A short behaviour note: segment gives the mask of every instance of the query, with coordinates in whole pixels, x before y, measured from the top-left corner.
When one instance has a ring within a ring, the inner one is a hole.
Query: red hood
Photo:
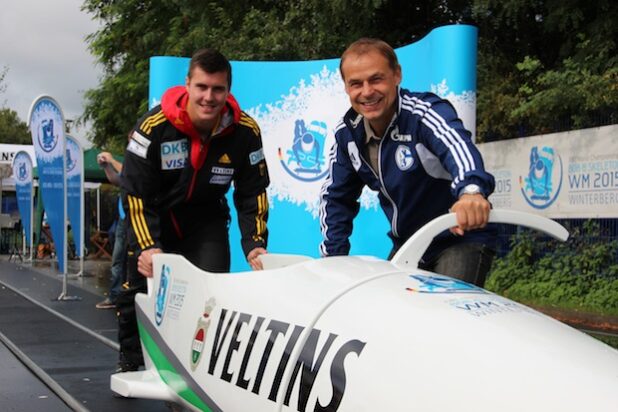
[[[191,138],[191,161],[192,165],[195,169],[199,169],[203,164],[207,151],[201,147],[201,140],[199,134],[193,125],[186,110],[188,102],[188,93],[185,86],[175,86],[168,89],[164,94],[160,105],[165,116],[174,126],[177,129]],[[239,122],[241,113],[240,108],[235,98],[230,93],[222,112],[225,113],[231,110],[234,121],[217,134],[224,135],[232,131],[235,125]]]
[[[186,110],[188,99],[188,93],[185,86],[175,86],[168,89],[164,94],[162,98],[161,105],[164,115],[177,129],[193,138],[199,136],[192,123]],[[231,109],[233,116],[233,123],[236,124],[240,121],[240,107],[233,95],[229,94],[223,112],[224,114]],[[227,128],[220,133],[225,134]]]

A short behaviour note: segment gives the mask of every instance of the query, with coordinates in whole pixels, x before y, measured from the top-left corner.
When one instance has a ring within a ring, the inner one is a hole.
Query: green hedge
[[[544,307],[555,307],[605,315],[618,315],[618,241],[601,237],[597,223],[589,221],[580,228],[572,229],[570,239],[564,243],[552,240],[545,240],[535,232],[525,231],[513,236],[511,240],[511,250],[505,257],[496,259],[486,284],[486,288],[509,298],[526,304]]]

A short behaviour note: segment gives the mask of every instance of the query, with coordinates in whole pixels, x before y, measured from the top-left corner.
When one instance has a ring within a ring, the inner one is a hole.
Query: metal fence
[[[0,254],[11,254],[16,250],[20,252],[22,251],[22,230],[19,228],[2,228],[0,238]]]
[[[607,243],[618,240],[618,219],[553,219],[568,229],[572,238],[580,244],[586,244]],[[527,230],[518,226],[508,225],[498,225],[498,234],[497,257],[504,257],[511,249],[511,240],[520,230]],[[554,250],[549,249],[553,243],[549,237],[541,236],[537,239],[540,245],[540,254],[543,255]],[[598,230],[592,231],[595,233],[586,233],[585,227],[588,223],[592,223],[598,227]],[[618,250],[614,258],[614,263],[618,263]]]

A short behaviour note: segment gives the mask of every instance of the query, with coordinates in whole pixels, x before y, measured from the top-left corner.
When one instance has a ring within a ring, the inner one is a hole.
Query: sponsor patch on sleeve
[[[139,132],[135,131],[134,130],[131,136],[131,139],[135,141],[140,145],[145,147],[147,150],[151,142],[151,141],[145,137],[140,134]]]
[[[147,155],[147,147],[140,145],[136,140],[132,139],[130,139],[127,147],[126,150],[138,156],[139,157],[146,159]]]
[[[249,155],[250,163],[251,165],[255,165],[261,161],[264,160],[264,156],[263,147],[258,150],[250,153]]]

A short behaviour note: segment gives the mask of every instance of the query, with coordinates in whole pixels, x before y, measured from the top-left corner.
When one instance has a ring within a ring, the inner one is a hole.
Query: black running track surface
[[[4,412],[20,412],[25,411],[26,405],[31,411],[63,412],[69,410],[66,404],[59,398],[46,386],[27,368],[2,344],[0,344],[0,389],[0,403],[1,407]]]
[[[170,411],[163,401],[117,398],[110,389],[110,376],[116,365],[118,354],[115,349],[18,294],[14,289],[45,305],[84,326],[115,341],[116,325],[114,310],[97,310],[94,306],[100,297],[80,288],[68,287],[68,295],[81,297],[81,301],[54,301],[62,290],[62,283],[60,279],[41,274],[31,269],[0,261],[0,332],[14,345],[44,371],[88,411]],[[12,410],[25,411],[71,410],[64,404],[64,409],[55,409],[57,402],[43,405],[45,398],[39,398],[41,382],[32,388],[1,385],[0,410],[11,410],[4,406],[24,402],[19,408]],[[0,362],[0,383],[12,380],[11,369],[3,367]]]

